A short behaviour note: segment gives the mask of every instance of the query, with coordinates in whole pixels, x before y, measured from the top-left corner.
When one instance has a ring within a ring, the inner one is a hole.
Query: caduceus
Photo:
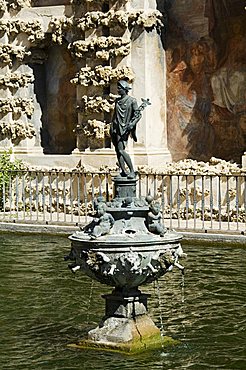
[[[141,98],[142,103],[141,104],[138,108],[134,113],[134,115],[132,119],[129,124],[129,131],[131,131],[131,135],[134,141],[137,142],[136,131],[136,126],[137,124],[140,120],[142,116],[141,113],[148,105],[151,105],[151,103],[149,99],[147,98],[148,99]]]

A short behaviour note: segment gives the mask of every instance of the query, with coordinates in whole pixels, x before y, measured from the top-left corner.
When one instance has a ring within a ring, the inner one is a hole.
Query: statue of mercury
[[[138,108],[137,101],[134,97],[127,95],[131,88],[126,80],[120,80],[117,85],[118,89],[118,93],[120,97],[116,99],[114,112],[112,122],[110,128],[110,133],[113,145],[114,145],[118,161],[119,166],[121,170],[121,176],[126,177],[133,180],[136,176],[131,159],[129,155],[126,151],[126,146],[130,134],[135,142],[137,141],[136,132],[136,126],[138,122],[141,118],[141,112],[146,106],[150,104],[149,100],[142,99],[143,103]],[[129,171],[127,171],[126,166],[128,167]]]

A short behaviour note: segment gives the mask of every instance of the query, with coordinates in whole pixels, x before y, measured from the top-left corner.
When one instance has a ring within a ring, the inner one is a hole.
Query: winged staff
[[[129,124],[129,131],[131,131],[131,135],[134,141],[137,142],[136,131],[136,126],[139,121],[141,118],[141,112],[149,105],[151,105],[151,103],[149,99],[147,98],[148,99],[141,98],[142,103],[141,104],[135,112],[133,117]]]

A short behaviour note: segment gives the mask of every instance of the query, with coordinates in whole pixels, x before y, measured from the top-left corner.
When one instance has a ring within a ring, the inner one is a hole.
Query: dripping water
[[[86,320],[87,324],[89,324],[89,320],[91,305],[93,291],[94,285],[94,280],[91,279],[91,282],[89,296],[87,310],[87,316]]]
[[[180,282],[181,290],[181,303],[185,303],[185,277],[184,270],[182,270],[181,273],[181,284]]]
[[[165,335],[164,328],[163,319],[162,306],[162,302],[160,290],[160,287],[158,279],[156,279],[155,283],[154,281],[154,286],[156,293],[158,301],[159,312],[160,326],[161,344],[163,350],[164,347],[164,333]]]
[[[180,285],[181,291],[181,303],[180,312],[183,312],[183,315],[185,315],[185,275],[184,271],[186,270],[180,270],[181,274],[181,281]],[[186,337],[186,327],[184,321],[182,321],[181,328],[182,326],[183,339],[187,338]]]

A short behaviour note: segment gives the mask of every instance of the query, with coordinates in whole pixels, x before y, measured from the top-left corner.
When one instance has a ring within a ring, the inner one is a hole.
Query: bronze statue
[[[96,212],[93,219],[88,225],[84,226],[80,226],[80,230],[87,234],[89,234],[92,239],[95,239],[101,236],[108,234],[113,226],[115,222],[114,218],[111,214],[107,212],[107,206],[104,197],[100,195],[94,201],[94,208]]]
[[[97,203],[96,208],[96,212],[97,210],[96,216],[89,224],[84,227],[79,229],[87,234],[89,234],[92,239],[95,239],[101,236],[108,234],[113,226],[115,222],[114,218],[111,214],[107,212],[107,208],[106,204],[102,201],[101,200]]]
[[[128,95],[128,93],[131,88],[127,81],[122,80],[118,82],[118,92],[120,97],[116,99],[114,112],[113,119],[111,124],[110,131],[112,142],[115,148],[119,166],[121,170],[121,176],[126,178],[132,179],[136,177],[131,159],[129,155],[125,150],[128,140],[130,134],[135,142],[137,141],[136,132],[136,126],[141,118],[141,112],[146,106],[151,104],[148,99],[142,99],[142,103],[138,108],[137,102],[135,98]],[[129,168],[129,172],[127,172],[125,165]]]
[[[91,235],[92,238],[96,238],[102,235],[105,235],[109,233],[115,222],[113,216],[109,213],[106,212],[107,207],[105,203],[100,202],[98,205],[97,210],[97,215],[98,219],[94,226],[92,231],[90,235]]]
[[[162,224],[161,220],[162,218],[160,210],[161,209],[160,204],[158,201],[152,200],[149,206],[149,210],[147,218],[147,227],[150,232],[156,234],[161,235],[159,236],[163,237],[167,231],[166,227]]]

